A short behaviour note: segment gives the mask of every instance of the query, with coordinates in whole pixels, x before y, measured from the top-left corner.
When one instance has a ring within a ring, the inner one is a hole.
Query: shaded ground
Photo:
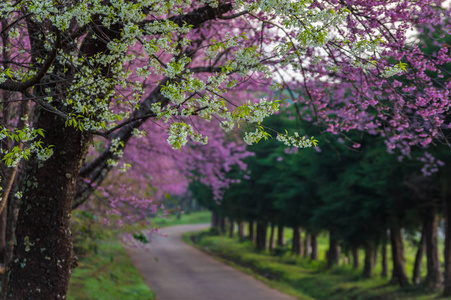
[[[217,261],[204,253],[186,244],[181,239],[182,233],[204,229],[208,227],[205,223],[196,225],[183,225],[170,227],[162,229],[162,233],[168,237],[153,235],[151,241],[151,251],[136,248],[127,250],[134,264],[144,277],[145,281],[156,294],[156,300],[276,300],[294,300],[295,298],[286,295],[265,285],[252,277]]]

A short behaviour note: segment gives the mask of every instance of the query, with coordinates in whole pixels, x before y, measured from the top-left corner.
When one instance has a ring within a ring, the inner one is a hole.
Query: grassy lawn
[[[125,300],[154,300],[154,295],[144,282],[140,273],[138,272],[125,252],[120,242],[116,238],[108,241],[100,241],[98,244],[98,253],[85,256],[79,261],[79,265],[74,271],[71,278],[68,294],[68,299],[79,300],[103,299],[108,300],[118,299]]]
[[[121,243],[114,236],[105,240],[100,240],[95,242],[98,248],[96,252],[90,251],[78,261],[79,266],[74,271],[72,275],[69,287],[68,296],[68,300],[142,300],[152,300],[156,297],[145,283],[141,275],[133,265],[123,248]],[[207,211],[188,214],[182,214],[179,220],[175,217],[165,218],[156,218],[152,220],[152,225],[158,227],[164,227],[174,225],[208,223],[211,219],[211,213]],[[106,232],[105,236],[111,235]]]
[[[212,236],[206,231],[201,232],[185,234],[184,240],[196,246],[218,258],[262,280],[269,285],[299,299],[329,299],[333,300],[358,299],[362,300],[377,299],[383,300],[406,299],[415,299],[422,300],[438,298],[439,293],[429,293],[421,287],[413,287],[402,290],[396,285],[390,284],[388,279],[380,278],[380,267],[376,266],[373,279],[362,279],[360,270],[353,270],[350,265],[343,265],[330,270],[326,270],[325,251],[327,244],[327,239],[325,235],[319,239],[320,261],[317,262],[302,258],[293,257],[289,253],[279,256],[272,255],[268,253],[256,253],[251,242],[240,242],[236,239],[216,236]],[[413,249],[408,248],[406,252],[409,265]],[[407,271],[411,271],[410,265]]]

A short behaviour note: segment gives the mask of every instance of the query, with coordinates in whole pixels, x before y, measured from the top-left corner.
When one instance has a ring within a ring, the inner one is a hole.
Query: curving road
[[[135,248],[127,250],[136,267],[144,277],[145,281],[156,294],[156,300],[294,300],[296,299],[270,288],[261,282],[248,275],[217,261],[204,253],[186,244],[181,239],[181,233],[209,228],[209,224],[201,224],[197,225],[183,225],[169,227],[162,229],[162,233],[168,235],[165,237],[154,234],[151,239],[151,250]]]

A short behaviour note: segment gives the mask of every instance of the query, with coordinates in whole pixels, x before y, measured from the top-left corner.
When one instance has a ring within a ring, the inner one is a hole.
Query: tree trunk
[[[19,198],[15,197],[10,193],[8,201],[8,210],[7,215],[8,213],[6,232],[6,240],[5,263],[5,268],[9,268],[8,267],[12,259],[14,247],[15,235],[15,231],[17,222],[19,207]],[[7,286],[8,282],[8,277],[6,273],[2,277],[2,290],[1,299],[6,299]]]
[[[219,224],[219,233],[221,236],[225,234],[226,230],[225,217],[221,214],[219,214],[218,222]]]
[[[0,295],[2,294],[7,294],[5,293],[1,293],[6,289],[6,285],[7,284],[3,285],[5,282],[4,277],[6,277],[6,272],[8,263],[9,263],[7,259],[7,240],[6,236],[8,228],[7,227],[7,216],[8,206],[7,204],[0,214],[0,271],[1,269],[0,277],[0,281],[1,285],[0,290]],[[7,201],[7,200],[6,196],[2,201]]]
[[[219,232],[219,216],[217,212],[213,211],[212,212],[211,227],[212,229],[216,228]]]
[[[304,239],[304,251],[303,256],[304,258],[308,258],[311,253],[311,237],[310,233],[306,231]]]
[[[44,145],[54,145],[54,154],[45,162],[38,161],[34,155],[26,164],[23,184],[24,188],[20,206],[16,232],[16,244],[9,274],[10,278],[7,295],[9,299],[63,299],[66,295],[71,271],[74,266],[70,220],[76,181],[90,138],[87,134],[65,126],[64,121],[58,116],[41,109],[36,127],[45,130]]]
[[[9,210],[12,203],[15,208],[17,205],[18,200],[13,194],[18,190],[13,190],[15,186],[14,184],[18,182],[17,177],[19,166],[13,167],[7,167],[3,163],[0,166],[0,173],[2,176],[1,187],[0,218],[0,261],[1,299],[5,299],[6,297],[8,278],[6,270],[7,270],[12,257],[12,253],[14,244],[14,235],[15,225],[17,218],[17,213]],[[27,101],[22,101],[20,105],[20,116],[30,115],[30,100]],[[20,149],[23,149],[23,142],[16,143],[8,140],[3,142],[7,146],[3,148],[9,150],[16,146]],[[8,123],[10,112],[9,110],[10,106],[8,105],[3,110],[4,124]],[[17,128],[22,129],[27,125],[20,117],[17,123]],[[4,99],[8,99],[11,93],[7,91],[3,91]],[[11,231],[13,235],[11,236]]]
[[[254,234],[254,222],[255,221],[251,220],[248,225],[249,229],[249,240],[252,242],[254,242],[255,239]]]
[[[318,259],[318,245],[317,236],[316,232],[314,235],[312,232],[311,237],[311,253],[310,258],[313,260],[317,261]]]
[[[0,263],[2,267],[5,266],[6,260],[6,251],[7,247],[6,243],[7,221],[7,214],[8,208],[7,210],[8,205],[2,211],[0,214]],[[6,202],[9,200],[5,197],[6,198],[5,199],[1,200]]]
[[[267,224],[263,222],[257,222],[256,239],[256,247],[258,251],[262,251],[266,249],[267,228]]]
[[[275,242],[274,244],[275,238],[274,240],[275,230],[275,224],[273,223],[271,223],[270,236],[269,245],[269,249],[271,252],[274,250]]]
[[[386,232],[382,241],[381,249],[382,253],[382,261],[381,259],[382,267],[381,276],[384,278],[388,277],[388,267],[387,248],[387,235]]]
[[[327,254],[327,259],[328,265],[327,263],[328,268],[330,268],[335,265],[338,265],[340,260],[340,248],[338,242],[334,235],[333,230],[330,230],[329,241],[329,248]]]
[[[229,218],[229,237],[232,238],[234,237],[234,222],[233,220]]]
[[[353,264],[353,269],[358,269],[360,267],[359,250],[357,247],[353,247],[351,251],[352,252]]]
[[[390,236],[391,240],[392,251],[393,265],[393,275],[394,275],[392,280],[397,280],[400,286],[405,287],[409,285],[409,283],[405,268],[405,261],[402,232],[400,228],[392,228]]]
[[[436,209],[434,204],[434,207],[429,211],[424,224],[425,228],[426,253],[427,259],[427,273],[424,284],[428,289],[438,290],[441,286],[443,278],[442,277],[440,262],[439,257],[438,240],[438,236],[439,216]]]
[[[285,243],[284,238],[284,227],[283,225],[279,225],[278,227],[277,242],[277,246],[282,247],[283,247]]]
[[[424,253],[425,243],[425,226],[423,226],[423,229],[421,233],[421,238],[419,243],[418,246],[415,258],[414,267],[412,277],[412,282],[415,286],[416,285],[420,284],[421,280],[421,274],[422,262]]]
[[[364,262],[363,277],[366,278],[371,278],[372,276],[373,269],[374,263],[374,246],[372,245],[366,245],[365,248],[365,257]]]
[[[297,255],[297,256],[301,255],[302,250],[301,235],[301,228],[297,226],[294,226],[293,229],[292,247],[291,251],[293,255]]]
[[[240,221],[238,224],[238,236],[240,240],[241,241],[245,239],[245,223],[244,221]]]
[[[447,297],[451,297],[451,188],[445,181],[443,188],[445,192],[444,199],[444,205],[445,227],[445,240],[444,261],[445,261],[444,268],[444,289],[443,296]]]

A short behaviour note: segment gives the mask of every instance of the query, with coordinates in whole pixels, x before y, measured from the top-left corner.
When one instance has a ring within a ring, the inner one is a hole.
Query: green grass
[[[259,253],[254,251],[253,245],[249,242],[240,242],[236,239],[231,239],[226,237],[212,236],[205,232],[185,234],[184,240],[192,244],[220,259],[251,274],[260,279],[272,287],[294,296],[299,299],[322,299],[339,300],[352,299],[367,300],[371,299],[390,300],[401,299],[405,300],[416,299],[421,300],[438,299],[439,293],[431,293],[420,287],[414,287],[402,289],[395,285],[390,284],[388,279],[383,279],[378,275],[380,271],[376,267],[373,279],[362,279],[360,270],[353,270],[350,265],[337,266],[331,270],[327,270],[324,258],[324,251],[327,247],[327,240],[324,236],[319,239],[320,261],[316,262],[307,259],[294,257],[287,254],[280,256],[275,256],[268,253]],[[407,257],[411,257],[409,249]]]
[[[69,286],[68,295],[68,300],[86,300],[99,299],[112,300],[116,299],[125,300],[154,300],[154,295],[144,282],[142,276],[136,269],[127,255],[121,244],[117,239],[106,241],[100,241],[98,244],[98,252],[92,255],[83,257],[79,262],[79,266],[73,272]]]
[[[201,211],[199,212],[194,212],[187,214],[188,213],[182,214],[179,219],[175,216],[171,216],[166,218],[156,217],[151,220],[152,225],[159,227],[164,227],[177,225],[194,224],[198,224],[207,223],[211,222],[211,211]]]
[[[142,300],[152,300],[156,297],[145,283],[141,275],[136,269],[127,255],[120,242],[108,231],[103,231],[102,236],[109,237],[106,241],[100,240],[94,241],[86,240],[86,244],[97,245],[97,253],[89,250],[85,256],[81,257],[78,263],[79,265],[74,271],[71,277],[68,293],[68,300]],[[152,226],[163,227],[174,225],[208,223],[211,219],[211,213],[207,211],[187,214],[182,214],[180,218],[173,217],[152,219]]]

